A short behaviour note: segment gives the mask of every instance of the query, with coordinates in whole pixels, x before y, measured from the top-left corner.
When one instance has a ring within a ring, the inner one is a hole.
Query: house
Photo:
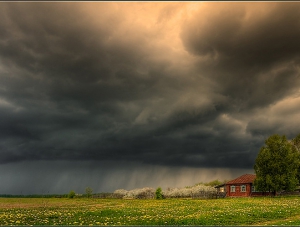
[[[226,197],[240,197],[259,196],[268,195],[271,193],[266,193],[256,191],[254,185],[254,181],[256,177],[256,175],[252,174],[245,174],[235,179],[229,181],[223,184],[219,185],[214,188],[216,188],[218,192],[226,192]]]
[[[272,192],[263,192],[255,190],[254,183],[254,181],[256,177],[256,175],[252,174],[244,174],[244,175],[220,185],[215,186],[215,189],[216,187],[218,193],[226,194],[226,197],[240,197],[259,196],[274,196]],[[292,192],[287,191],[283,191],[279,192],[280,193],[275,195],[285,195],[283,194],[292,195],[300,195],[300,186],[298,186],[296,190]]]
[[[214,187],[217,189],[217,192],[225,192],[225,184],[221,184]]]
[[[247,197],[252,195],[255,190],[254,186],[253,185],[256,175],[252,174],[245,174],[233,180],[232,180],[225,183],[225,189],[227,198],[228,197]]]

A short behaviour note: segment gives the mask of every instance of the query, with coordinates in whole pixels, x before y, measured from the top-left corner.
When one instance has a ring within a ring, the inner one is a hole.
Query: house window
[[[252,192],[256,192],[255,187],[256,186],[252,186]]]
[[[241,192],[246,192],[246,185],[242,185],[241,188]]]
[[[235,186],[231,186],[230,188],[230,192],[235,192]]]

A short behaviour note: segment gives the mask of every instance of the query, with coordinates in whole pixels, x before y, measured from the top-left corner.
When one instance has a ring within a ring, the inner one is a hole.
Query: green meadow
[[[131,199],[96,199],[80,198],[76,199],[60,198],[0,198],[0,225],[83,225],[87,226],[124,225],[300,225],[300,197],[261,197],[259,198],[233,198],[198,200],[199,199],[165,199],[161,200],[149,199],[145,200]]]

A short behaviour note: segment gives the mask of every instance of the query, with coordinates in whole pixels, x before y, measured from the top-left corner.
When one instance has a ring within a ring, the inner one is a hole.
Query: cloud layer
[[[113,163],[124,162],[173,168],[239,168],[252,169],[257,153],[267,137],[274,133],[285,134],[291,139],[299,133],[297,122],[299,116],[300,54],[300,23],[298,19],[299,3],[218,3],[212,2],[166,3],[152,2],[130,3],[105,2],[17,3],[0,3],[0,165],[14,165],[13,163],[48,161],[55,163],[63,161],[107,161]]]

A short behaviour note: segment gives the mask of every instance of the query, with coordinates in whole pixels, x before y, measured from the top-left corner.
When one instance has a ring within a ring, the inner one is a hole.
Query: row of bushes
[[[180,188],[169,188],[166,190],[161,192],[163,198],[216,198],[225,197],[224,193],[218,193],[215,188],[211,186],[201,185],[196,185],[192,187]],[[137,189],[126,191],[128,190],[120,189],[116,190],[113,194],[113,198],[134,199],[152,199],[157,197],[157,190],[147,187],[145,188]]]
[[[195,185],[197,186],[182,188],[170,188],[163,192],[164,196],[167,198],[185,198],[190,197],[192,198],[197,196],[198,197],[207,197],[208,195],[213,193],[217,191],[216,190],[214,187],[202,185]]]
[[[129,198],[136,199],[151,199],[155,198],[155,189],[147,187],[146,188],[138,189],[134,189],[129,191],[122,189],[115,190],[113,194],[113,198],[118,198],[131,199]]]

